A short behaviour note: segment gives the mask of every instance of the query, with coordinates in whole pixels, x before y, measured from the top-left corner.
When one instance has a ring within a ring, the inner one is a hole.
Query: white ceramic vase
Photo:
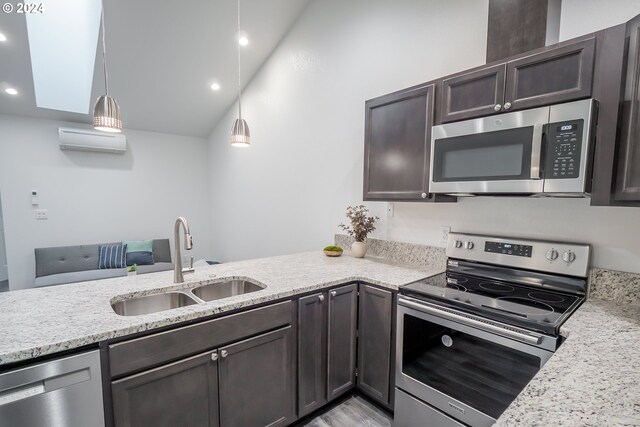
[[[127,271],[127,276],[136,276],[137,272],[138,271]]]
[[[351,248],[352,255],[357,258],[362,258],[364,257],[367,250],[367,244],[364,242],[359,242],[357,241],[352,243]]]

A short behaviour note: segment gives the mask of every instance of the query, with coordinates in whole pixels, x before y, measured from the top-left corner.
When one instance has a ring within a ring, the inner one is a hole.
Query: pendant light
[[[237,45],[238,51],[238,117],[233,126],[231,138],[231,145],[237,147],[250,147],[250,133],[248,125],[244,119],[242,119],[241,110],[241,78],[240,72],[241,68],[240,55],[240,44],[239,41]],[[237,15],[238,21],[238,36],[240,33],[240,0],[237,1],[238,11]]]
[[[94,107],[93,121],[93,125],[95,129],[108,132],[118,133],[122,132],[122,124],[119,106],[114,98],[109,96],[108,87],[107,65],[106,58],[105,27],[104,22],[104,2],[102,2],[101,24],[102,32],[102,44],[103,64],[105,84],[105,94],[99,97]]]

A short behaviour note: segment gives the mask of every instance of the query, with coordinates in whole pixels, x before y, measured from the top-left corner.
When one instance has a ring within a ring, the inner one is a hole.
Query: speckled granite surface
[[[404,264],[413,265],[426,265],[446,267],[446,259],[445,248],[393,241],[374,239],[367,239],[368,250],[365,257],[379,257]],[[334,238],[335,244],[349,251],[354,239],[348,235],[336,234]]]
[[[591,271],[591,277],[589,298],[614,301],[623,304],[640,304],[640,274],[594,268]]]
[[[425,265],[413,268],[399,267],[392,262],[373,258],[357,259],[346,254],[338,258],[328,258],[321,251],[230,263],[198,268],[194,274],[185,276],[185,283],[174,285],[172,271],[41,288],[16,291],[0,294],[0,365],[74,348],[109,339],[290,296],[354,280],[361,280],[392,289],[404,284],[441,272],[442,268]],[[147,315],[123,317],[115,314],[110,305],[112,301],[126,297],[148,294],[170,289],[185,289],[229,278],[249,278],[265,286],[263,290],[248,294]]]
[[[574,427],[591,426],[595,427],[614,426],[640,426],[640,306],[599,300],[590,300],[581,306],[560,330],[567,339],[507,410],[502,415],[495,425],[500,427],[525,426],[569,426]]]

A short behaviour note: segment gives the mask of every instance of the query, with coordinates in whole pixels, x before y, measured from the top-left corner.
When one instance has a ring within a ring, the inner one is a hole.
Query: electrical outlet
[[[47,220],[48,218],[48,210],[44,209],[37,209],[35,212],[36,221],[37,220]]]
[[[387,203],[387,217],[393,217],[394,215],[394,204],[392,203]]]
[[[449,233],[451,229],[451,227],[449,226],[441,226],[441,242],[448,242]]]

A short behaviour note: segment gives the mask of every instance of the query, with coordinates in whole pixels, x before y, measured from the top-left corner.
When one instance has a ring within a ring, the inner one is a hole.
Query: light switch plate
[[[394,215],[394,203],[387,203],[387,217],[393,217]]]
[[[46,209],[37,209],[35,212],[36,221],[37,220],[47,220],[48,218],[48,210]]]
[[[448,242],[449,233],[451,229],[451,227],[449,226],[441,226],[441,242],[445,243]]]

